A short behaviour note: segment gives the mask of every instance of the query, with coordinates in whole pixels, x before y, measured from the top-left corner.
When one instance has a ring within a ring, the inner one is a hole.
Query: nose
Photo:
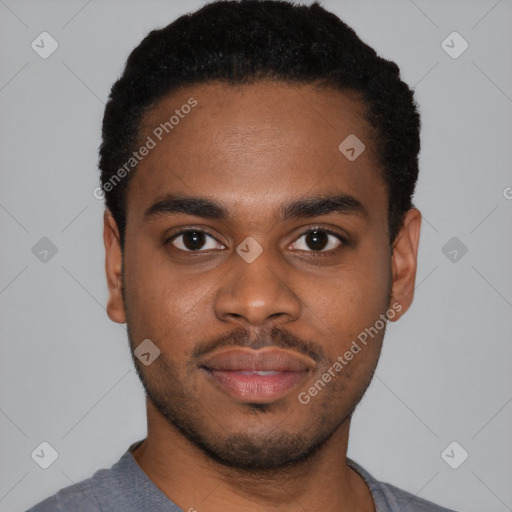
[[[252,326],[265,327],[269,324],[275,325],[296,321],[300,316],[302,307],[300,300],[290,287],[290,272],[270,250],[264,250],[255,260],[249,263],[235,253],[231,256],[233,260],[231,271],[225,277],[215,295],[214,302],[215,314],[221,321],[238,323],[246,327]]]

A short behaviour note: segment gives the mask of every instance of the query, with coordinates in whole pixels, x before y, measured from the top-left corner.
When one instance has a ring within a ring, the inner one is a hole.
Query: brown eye
[[[340,235],[330,230],[324,229],[314,229],[308,231],[301,235],[301,237],[291,246],[298,250],[311,252],[328,252],[332,250],[335,250],[345,242],[344,238]]]
[[[180,250],[188,252],[223,248],[225,247],[220,244],[209,234],[201,230],[187,230],[176,234],[168,241]]]

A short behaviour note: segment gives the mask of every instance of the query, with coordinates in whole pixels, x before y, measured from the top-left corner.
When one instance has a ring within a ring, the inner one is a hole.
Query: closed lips
[[[305,355],[275,347],[267,347],[257,350],[239,347],[222,351],[206,359],[201,366],[206,370],[215,386],[239,403],[271,403],[283,398],[303,383],[307,379],[309,372],[313,370],[315,364],[313,360]]]
[[[239,348],[226,350],[209,357],[200,365],[210,370],[217,370],[256,373],[263,375],[281,372],[305,372],[313,369],[315,364],[312,359],[302,354],[272,347],[268,347],[258,350]]]

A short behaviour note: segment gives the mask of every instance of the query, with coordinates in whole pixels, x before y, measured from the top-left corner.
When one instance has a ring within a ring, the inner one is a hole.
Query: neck
[[[148,420],[148,437],[133,453],[136,462],[161,491],[178,506],[187,512],[227,512],[243,510],[249,512],[260,512],[277,509],[283,512],[302,512],[306,510],[322,510],[326,512],[375,512],[371,494],[364,480],[346,464],[350,419],[343,423],[320,449],[305,461],[289,467],[258,472],[224,466],[212,460],[167,422],[148,400],[147,406]]]

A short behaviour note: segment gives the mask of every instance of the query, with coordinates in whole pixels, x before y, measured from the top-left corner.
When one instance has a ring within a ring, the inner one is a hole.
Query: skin
[[[307,404],[299,403],[298,394],[309,389],[365,329],[374,325],[379,316],[397,304],[401,307],[392,322],[406,312],[413,299],[421,216],[415,207],[407,212],[402,230],[390,248],[387,220],[387,190],[373,152],[372,133],[364,117],[364,105],[356,94],[305,85],[264,82],[234,87],[214,82],[187,87],[161,100],[143,121],[141,141],[192,97],[199,103],[140,163],[128,187],[126,241],[122,250],[115,221],[107,210],[103,221],[109,298],[107,312],[114,322],[127,323],[132,350],[148,337],[162,352],[148,367],[133,358],[147,392],[148,436],[134,454],[137,463],[168,497],[185,511],[375,511],[369,489],[361,477],[346,465],[350,417],[370,382],[378,360],[385,327]],[[254,348],[273,344],[299,353],[308,347],[315,363],[305,381],[286,395],[258,408],[219,390],[199,366],[198,348],[210,354],[237,344]],[[351,195],[363,204],[367,214],[336,213],[283,220],[278,209],[284,202],[337,192]],[[210,219],[183,213],[145,217],[146,210],[168,193],[206,197],[222,203],[230,212],[227,219]],[[202,251],[185,251],[184,238],[168,239],[185,228],[207,229]],[[328,233],[328,246],[320,251],[306,239],[309,229],[327,227],[348,238],[346,245]],[[357,134],[367,148],[355,161],[349,161],[337,148],[349,133]],[[251,264],[244,261],[235,248],[250,235],[264,250]]]

